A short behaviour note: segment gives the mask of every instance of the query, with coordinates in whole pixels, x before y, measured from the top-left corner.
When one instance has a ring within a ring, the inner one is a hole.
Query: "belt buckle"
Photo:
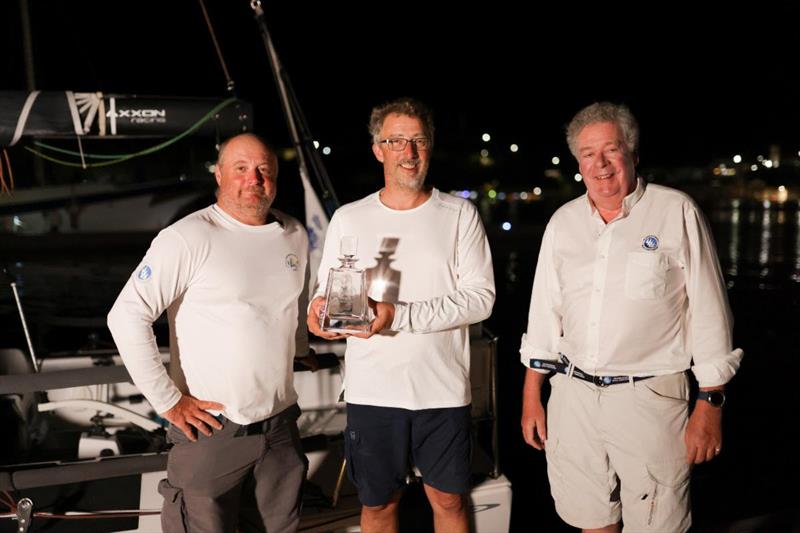
[[[611,381],[610,377],[606,376],[605,377],[601,376],[593,376],[592,379],[593,384],[594,384],[599,387],[604,388],[610,385]]]

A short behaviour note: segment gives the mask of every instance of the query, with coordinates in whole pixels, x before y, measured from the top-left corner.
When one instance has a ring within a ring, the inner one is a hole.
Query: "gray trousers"
[[[161,519],[163,531],[167,533],[183,533],[264,532],[273,533],[296,532],[298,528],[302,485],[307,467],[306,459],[302,452],[296,421],[300,413],[298,406],[294,405],[262,422],[260,427],[242,426],[222,417],[223,429],[215,430],[211,438],[200,434],[196,442],[192,442],[176,427],[170,426],[167,439],[174,444],[168,455],[167,478],[160,482],[159,491],[164,497]]]

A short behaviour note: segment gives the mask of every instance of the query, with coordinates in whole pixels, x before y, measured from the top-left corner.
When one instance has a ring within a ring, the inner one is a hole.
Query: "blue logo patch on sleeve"
[[[300,261],[297,255],[290,253],[285,258],[287,268],[292,269],[290,270],[297,271]]]
[[[146,281],[150,278],[152,274],[152,270],[150,266],[145,264],[142,267],[138,272],[137,274],[137,278],[142,281]]]

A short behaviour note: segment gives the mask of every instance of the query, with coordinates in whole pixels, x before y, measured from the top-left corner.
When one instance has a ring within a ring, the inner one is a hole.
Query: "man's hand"
[[[523,437],[526,443],[538,450],[544,450],[547,437],[546,416],[545,409],[541,401],[541,386],[547,376],[529,369],[526,372],[525,382],[523,392],[523,401],[521,423]]]
[[[307,327],[311,333],[318,337],[329,340],[344,338],[348,335],[334,332],[326,332],[322,330],[320,324],[322,312],[324,311],[326,301],[324,297],[319,296],[313,299],[309,308],[307,319]]]
[[[224,410],[224,405],[215,402],[200,400],[184,393],[176,405],[161,415],[164,418],[180,429],[190,441],[197,441],[193,428],[210,437],[212,434],[211,428],[219,430],[224,426],[205,409]]]
[[[521,422],[523,437],[526,443],[538,450],[543,450],[545,447],[545,442],[547,438],[546,421],[545,410],[540,399],[532,399],[523,403]]]
[[[368,302],[374,313],[375,317],[371,324],[369,332],[359,333],[354,333],[353,336],[366,339],[386,329],[390,328],[393,322],[395,314],[395,307],[393,303],[378,302],[370,298]]]
[[[685,442],[687,451],[686,462],[690,464],[698,464],[712,459],[720,453],[722,442],[722,431],[721,427],[722,409],[711,405],[705,401],[697,401],[694,410],[689,418],[685,434]]]

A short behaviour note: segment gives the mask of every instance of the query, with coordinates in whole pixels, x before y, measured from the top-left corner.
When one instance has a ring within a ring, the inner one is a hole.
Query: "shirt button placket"
[[[597,358],[599,351],[599,323],[602,312],[602,303],[608,266],[608,252],[610,245],[613,228],[607,226],[600,233],[596,246],[596,255],[594,271],[593,288],[590,299],[589,320],[587,335],[587,350],[589,354],[586,363],[592,367],[596,367],[598,362]]]

